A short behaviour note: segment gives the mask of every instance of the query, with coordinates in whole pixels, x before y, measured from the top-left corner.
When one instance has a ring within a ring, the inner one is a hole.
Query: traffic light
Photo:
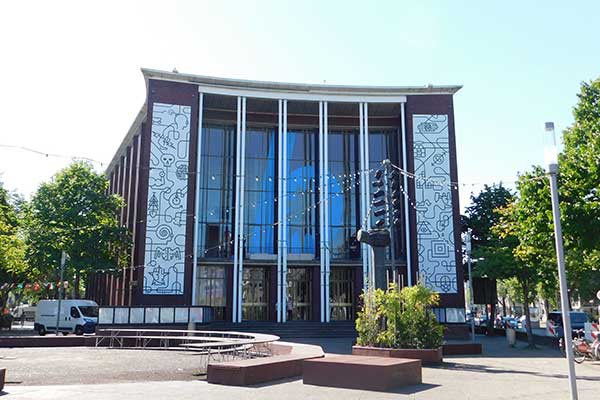
[[[375,173],[374,179],[372,186],[377,189],[372,195],[373,199],[372,200],[373,214],[376,218],[375,225],[378,228],[383,228],[386,224],[386,220],[385,220],[387,212],[386,207],[386,195],[384,187],[384,173],[383,169],[378,169]]]
[[[402,223],[401,199],[400,176],[397,170],[394,169],[389,176],[389,184],[391,192],[391,217],[392,221],[391,222],[394,227],[400,228]]]

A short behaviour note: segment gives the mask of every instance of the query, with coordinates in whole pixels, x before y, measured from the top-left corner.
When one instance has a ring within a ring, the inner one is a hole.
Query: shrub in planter
[[[421,284],[420,284],[412,287],[406,287],[400,290],[393,286],[386,291],[369,289],[362,294],[364,304],[358,315],[356,326],[358,334],[357,342],[358,346],[392,349],[405,349],[418,350],[410,353],[414,356],[418,351],[427,349],[435,351],[441,362],[441,347],[443,340],[443,328],[436,318],[430,307],[439,304],[439,295]],[[377,349],[364,349],[357,349],[356,354],[368,354],[375,355]],[[402,357],[402,354],[392,350],[388,355]]]

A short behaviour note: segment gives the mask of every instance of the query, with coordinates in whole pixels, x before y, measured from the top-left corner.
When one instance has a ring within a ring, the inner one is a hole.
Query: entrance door
[[[242,320],[263,321],[268,319],[268,292],[267,269],[262,267],[243,267],[243,274],[242,303]]]
[[[226,304],[226,271],[225,266],[216,266],[198,265],[198,270],[196,286],[196,304],[203,306],[211,306],[213,314],[212,317],[215,320],[224,320]]]
[[[331,320],[354,320],[354,268],[332,267],[330,275],[330,316]]]
[[[310,320],[312,315],[312,268],[288,268],[287,277],[287,320]]]

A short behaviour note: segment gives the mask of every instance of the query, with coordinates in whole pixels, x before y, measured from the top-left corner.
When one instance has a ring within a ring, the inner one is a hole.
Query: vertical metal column
[[[405,172],[403,173],[404,189],[405,230],[406,252],[407,274],[407,282],[408,286],[412,286],[412,270],[411,247],[410,225],[409,212],[409,201],[408,197],[409,191],[408,187],[407,164],[408,153],[407,152],[407,140],[405,118],[406,120],[405,108],[405,104],[401,102],[401,126],[403,146],[403,168]]]
[[[324,196],[326,200],[325,203],[324,223],[325,231],[325,291],[324,295],[325,313],[325,321],[330,322],[330,306],[329,302],[330,284],[330,260],[331,256],[330,247],[329,205],[330,200],[329,187],[328,156],[328,103],[324,101],[323,130],[323,152],[324,156],[323,169],[323,174],[325,179],[324,183],[325,191]]]
[[[282,282],[282,322],[287,321],[287,265],[288,243],[288,232],[287,199],[287,167],[288,163],[287,148],[287,100],[283,100],[283,114],[282,118],[283,122],[283,166],[284,166],[283,170],[284,174],[283,181],[284,186],[283,189],[284,197],[282,214],[283,218],[283,243]]]
[[[239,259],[238,264],[238,305],[237,303],[238,311],[238,322],[242,322],[243,280],[243,270],[244,248],[244,212],[245,204],[244,206],[245,184],[245,147],[246,125],[246,97],[242,97],[241,128],[241,158],[240,162],[241,170],[240,183],[241,181],[240,196],[240,212],[239,231],[240,235],[239,240],[239,246],[238,255]]]
[[[325,207],[324,202],[324,178],[324,145],[323,122],[323,102],[319,101],[319,135],[318,139],[319,149],[319,194],[318,198],[319,204],[319,217],[320,249],[320,316],[321,322],[325,322],[325,268],[326,270],[325,263],[326,253],[325,246],[325,230],[324,211]]]
[[[235,218],[234,231],[234,255],[233,274],[232,313],[232,322],[237,322],[237,312],[238,292],[237,294],[238,266],[239,241],[240,219],[239,221],[240,211],[240,183],[241,171],[240,167],[241,137],[241,97],[237,96],[237,117],[236,140],[236,171],[235,176],[236,180],[235,187],[235,203],[234,207],[235,211],[234,218]]]
[[[285,164],[282,161],[283,152],[282,151],[283,142],[282,127],[282,101],[281,98],[278,102],[278,183],[277,206],[277,298],[276,302],[277,312],[277,322],[282,322],[282,273],[282,259],[283,255],[282,248],[283,239],[282,220],[282,208],[284,196],[282,195],[283,185],[283,168]]]
[[[199,93],[199,98],[198,102],[199,106],[198,117],[198,129],[197,150],[195,189],[195,199],[194,222],[193,235],[194,239],[193,258],[193,267],[192,298],[192,305],[197,305],[196,297],[197,285],[197,268],[199,238],[198,231],[199,225],[198,218],[200,210],[200,171],[201,161],[202,139],[203,104],[203,93]]]
[[[364,145],[365,168],[365,199],[367,207],[366,221],[367,228],[371,228],[371,219],[370,206],[371,202],[370,183],[370,173],[369,138],[368,115],[368,103],[363,103],[364,131],[364,140],[365,146]],[[372,252],[368,252],[371,256],[367,260],[367,267],[371,281],[374,285],[375,281],[375,271],[374,260],[372,256]]]
[[[365,171],[368,169],[365,164],[365,156],[364,149],[365,145],[364,140],[364,130],[363,107],[363,103],[359,103],[359,143],[360,165],[360,171],[359,175],[360,179],[360,188],[359,192],[360,204],[360,217],[361,227],[366,230],[369,226],[363,226],[366,220],[366,216],[368,204],[365,198],[365,190],[366,184]],[[369,250],[367,244],[361,242],[361,250],[363,269],[363,289],[368,288],[369,277],[368,264]]]

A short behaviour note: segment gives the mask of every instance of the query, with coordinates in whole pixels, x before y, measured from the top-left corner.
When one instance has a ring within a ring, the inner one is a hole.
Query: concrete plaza
[[[533,399],[568,399],[565,358],[555,349],[541,347],[536,350],[525,349],[523,343],[519,343],[517,348],[509,348],[504,338],[480,338],[485,348],[482,356],[458,356],[446,357],[443,366],[423,368],[423,384],[404,388],[389,392],[371,392],[304,385],[301,379],[289,380],[250,387],[232,387],[209,384],[194,372],[196,363],[193,356],[180,352],[96,349],[92,348],[0,349],[0,364],[8,368],[7,385],[5,389],[7,399],[138,399],[145,400],[171,398],[176,399],[303,399],[402,399],[513,399],[519,397]],[[579,394],[581,400],[600,398],[600,363],[586,362],[577,366]],[[305,343],[320,343],[328,353],[346,353],[350,351],[350,341],[346,339],[301,339]]]

